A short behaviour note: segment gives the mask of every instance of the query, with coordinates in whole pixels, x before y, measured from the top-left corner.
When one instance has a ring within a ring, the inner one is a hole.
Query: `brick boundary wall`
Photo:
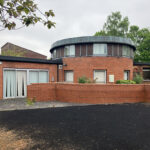
[[[56,100],[64,102],[86,103],[97,104],[120,103],[125,103],[146,102],[150,102],[150,85],[138,84],[140,85],[119,85],[117,84],[113,85],[109,85],[89,84],[76,84],[56,83],[46,83],[40,84],[42,83],[38,84],[35,84],[29,85],[27,89],[27,94],[28,98],[31,98],[36,97],[34,98],[38,101],[49,101]]]

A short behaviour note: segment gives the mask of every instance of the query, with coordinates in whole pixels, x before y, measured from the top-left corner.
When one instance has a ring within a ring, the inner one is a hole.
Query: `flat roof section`
[[[0,61],[4,61],[15,62],[19,62],[34,63],[49,64],[63,64],[62,59],[49,60],[43,59],[28,58],[24,57],[20,57],[8,56],[4,56],[0,55]]]
[[[61,46],[75,44],[91,43],[115,43],[128,45],[132,47],[133,47],[134,51],[136,48],[132,40],[128,38],[119,37],[111,36],[85,36],[83,37],[78,37],[65,39],[57,41],[56,42],[52,44],[50,51],[51,53],[53,50],[54,49]]]

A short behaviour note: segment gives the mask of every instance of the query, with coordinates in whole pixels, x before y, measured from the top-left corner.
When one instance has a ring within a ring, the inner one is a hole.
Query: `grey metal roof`
[[[75,44],[90,43],[115,43],[128,45],[132,47],[133,47],[134,51],[136,49],[134,43],[130,40],[132,39],[120,37],[110,36],[85,36],[83,37],[78,37],[65,39],[57,41],[56,42],[52,44],[50,51],[50,52],[54,50],[53,49],[57,48],[57,47],[66,45]]]
[[[59,59],[52,60],[40,59],[29,58],[23,57],[18,57],[8,56],[4,56],[0,55],[0,61],[4,61],[15,62],[19,62],[34,63],[49,64],[62,64],[63,63],[61,58]]]

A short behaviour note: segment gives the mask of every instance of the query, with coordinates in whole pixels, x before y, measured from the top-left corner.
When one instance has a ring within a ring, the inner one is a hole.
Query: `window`
[[[150,80],[150,68],[143,68],[143,79],[146,81]]]
[[[130,78],[130,71],[129,70],[125,70],[124,73],[124,80],[129,80]]]
[[[65,57],[70,56],[75,56],[75,45],[71,45],[69,46],[65,46],[64,51],[64,53]]]
[[[93,55],[107,55],[107,45],[105,44],[93,44]]]
[[[56,58],[56,50],[54,50],[53,53],[53,58]]]
[[[73,82],[73,78],[74,74],[73,71],[65,71],[65,82]]]
[[[104,70],[94,70],[94,80],[96,80],[96,83],[106,83],[106,71]]]
[[[48,81],[48,71],[29,71],[29,81],[30,85],[32,83],[47,83]]]
[[[126,57],[130,57],[130,47],[128,46],[123,46],[123,50],[122,55]]]

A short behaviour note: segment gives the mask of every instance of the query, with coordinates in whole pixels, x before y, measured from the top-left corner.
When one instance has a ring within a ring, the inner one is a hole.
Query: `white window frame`
[[[46,69],[28,69],[14,68],[3,68],[3,78],[4,76],[4,71],[11,70],[12,71],[16,71],[14,72],[19,71],[26,71],[27,73],[27,85],[30,85],[29,72],[32,71],[44,71],[48,72],[48,83],[49,81],[49,73],[50,71]],[[3,98],[5,99],[9,99],[5,97],[4,98],[5,93],[4,95],[4,79],[3,81]],[[14,98],[15,98],[15,97],[14,96]]]
[[[95,71],[98,71],[106,73],[105,74],[105,81],[103,82],[95,82],[101,84],[106,84],[107,80],[107,75],[106,70],[99,69],[95,69],[93,72],[93,78],[95,81]]]
[[[75,45],[67,45],[69,46],[65,46],[64,49],[64,57],[75,57]]]
[[[107,56],[107,52],[108,54],[107,49],[107,44],[104,44],[96,43],[94,44],[93,45],[93,56]],[[101,47],[104,47],[104,53],[101,53],[102,51]],[[98,53],[95,52],[98,51]]]
[[[122,50],[122,56],[125,57],[131,57],[130,51],[130,47],[125,45],[123,45]]]
[[[64,70],[64,81],[69,83],[73,83],[74,81],[74,71],[72,70]],[[73,74],[73,80],[71,81],[67,81],[66,78],[66,73],[68,72],[72,72]]]
[[[130,70],[124,70],[124,80],[130,80]],[[127,73],[127,79],[125,79],[125,73]]]

